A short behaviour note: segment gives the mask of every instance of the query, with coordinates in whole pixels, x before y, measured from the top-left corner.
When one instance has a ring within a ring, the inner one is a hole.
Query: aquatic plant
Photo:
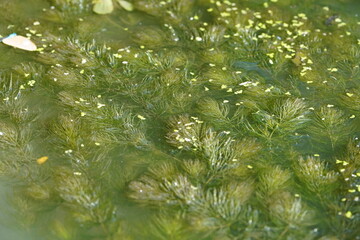
[[[360,239],[359,187],[360,183],[359,118],[360,87],[359,82],[359,20],[338,5],[315,1],[291,1],[169,0],[165,1],[145,0],[122,1],[102,0],[36,0],[43,8],[22,14],[14,10],[11,18],[4,9],[16,9],[20,1],[0,2],[2,35],[6,36],[13,32],[29,37],[39,47],[36,52],[27,53],[1,45],[2,63],[0,73],[0,172],[4,183],[14,190],[6,195],[11,208],[6,212],[15,224],[31,234],[36,233],[46,239],[260,239]]]

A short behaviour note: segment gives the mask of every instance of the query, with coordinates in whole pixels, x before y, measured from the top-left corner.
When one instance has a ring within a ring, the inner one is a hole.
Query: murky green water
[[[229,1],[199,0],[133,0],[134,11],[126,11],[114,0],[114,12],[99,16],[92,11],[93,3],[87,0],[0,0],[0,35],[6,36],[12,33],[30,37],[38,47],[38,51],[32,53],[0,44],[0,210],[0,240],[47,239],[71,240],[164,239],[322,239],[360,239],[360,113],[360,2],[353,0],[247,0]]]

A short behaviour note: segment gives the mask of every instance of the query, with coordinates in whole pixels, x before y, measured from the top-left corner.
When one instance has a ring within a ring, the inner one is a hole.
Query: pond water
[[[124,1],[58,0],[0,0],[0,36],[5,37],[12,33],[28,37],[38,46],[36,51],[26,51],[0,43],[0,240],[47,239],[71,240],[164,239],[215,240],[256,239],[360,239],[360,16],[360,1],[353,0],[127,0],[134,10],[122,8]],[[96,14],[93,10],[94,4],[113,5],[114,10],[106,14]]]

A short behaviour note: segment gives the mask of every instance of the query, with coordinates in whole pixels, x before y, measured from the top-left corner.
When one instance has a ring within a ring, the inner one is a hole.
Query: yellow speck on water
[[[352,115],[348,118],[352,119],[356,117],[355,115]]]
[[[274,58],[274,53],[267,53],[266,55],[271,58]]]
[[[247,165],[247,168],[252,169],[253,169],[253,166],[249,165]]]
[[[345,217],[350,218],[352,218],[352,214],[351,211],[347,211],[345,214]]]
[[[226,17],[230,16],[230,13],[226,12],[222,12],[219,14],[223,17]]]
[[[141,115],[137,115],[137,117],[141,120],[146,120],[146,118]]]
[[[42,157],[41,157],[36,160],[39,165],[40,163],[40,165],[44,163],[48,160],[48,156],[44,156]]]
[[[105,106],[105,104],[97,103],[97,108],[101,108]]]
[[[331,72],[337,72],[339,70],[336,68],[328,68],[327,70]]]
[[[32,87],[35,85],[36,81],[34,80],[30,80],[30,82],[29,80],[27,84]]]

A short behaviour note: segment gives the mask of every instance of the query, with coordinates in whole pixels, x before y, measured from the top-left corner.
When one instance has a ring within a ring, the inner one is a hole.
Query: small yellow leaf
[[[42,157],[41,157],[36,160],[39,165],[40,163],[40,165],[44,163],[48,160],[48,156],[44,156]]]

